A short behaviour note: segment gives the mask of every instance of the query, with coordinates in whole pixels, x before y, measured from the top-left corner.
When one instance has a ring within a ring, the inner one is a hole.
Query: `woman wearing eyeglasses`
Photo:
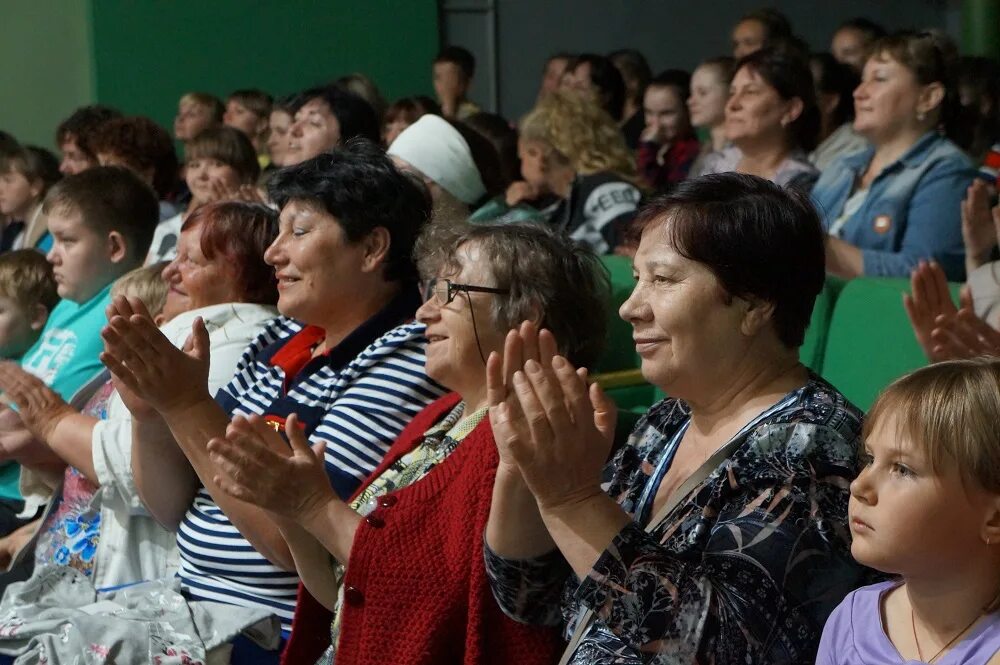
[[[282,444],[272,432],[233,436],[213,443],[222,486],[235,497],[256,504],[295,523],[301,538],[287,539],[306,589],[324,606],[334,612],[331,644],[323,661],[344,665],[365,662],[404,664],[492,663],[547,664],[555,662],[561,646],[556,630],[529,626],[508,619],[493,600],[483,567],[482,540],[490,509],[498,456],[487,413],[486,362],[491,353],[502,353],[506,333],[522,319],[560,330],[561,351],[582,367],[594,361],[603,343],[608,284],[598,260],[590,251],[537,224],[488,224],[484,225],[433,225],[417,245],[416,256],[425,283],[424,302],[415,316],[427,329],[426,374],[453,392],[421,411],[401,434],[381,464],[348,501],[341,501],[330,487],[314,450],[290,427],[293,456],[288,460],[279,452]],[[315,662],[318,633],[331,634],[316,624],[329,615],[301,597],[285,662]],[[308,541],[319,540],[326,550],[309,550]],[[295,476],[293,486],[280,481]]]

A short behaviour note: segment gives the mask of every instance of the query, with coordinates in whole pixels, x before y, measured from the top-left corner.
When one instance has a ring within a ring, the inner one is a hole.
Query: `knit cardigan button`
[[[375,515],[370,515],[365,518],[366,522],[372,527],[377,529],[382,528],[385,524],[384,520],[379,517]]]
[[[387,495],[381,497],[378,502],[380,507],[385,508],[389,508],[395,505],[398,501],[398,497],[391,495]]]
[[[345,589],[344,596],[345,601],[350,605],[356,607],[361,607],[364,603],[364,595],[360,590],[352,586],[350,586]]]

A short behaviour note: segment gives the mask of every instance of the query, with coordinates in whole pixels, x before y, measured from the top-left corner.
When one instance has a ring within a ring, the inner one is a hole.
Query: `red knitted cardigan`
[[[503,615],[492,595],[484,567],[483,536],[489,513],[498,458],[489,419],[484,419],[445,460],[418,482],[383,497],[378,507],[358,526],[346,571],[341,632],[336,655],[336,665],[384,664],[403,665],[493,664],[548,665],[556,662],[564,646],[556,629],[520,624]],[[329,643],[331,614],[300,585],[292,633],[281,660],[284,665],[314,664]],[[454,392],[429,405],[404,429],[381,463],[356,494],[420,442],[424,433],[461,400]]]

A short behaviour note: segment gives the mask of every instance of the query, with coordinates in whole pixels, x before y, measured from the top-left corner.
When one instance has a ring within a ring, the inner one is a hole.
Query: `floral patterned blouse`
[[[847,519],[848,486],[859,470],[858,457],[862,414],[831,386],[814,374],[804,387],[792,392],[737,436],[741,441],[725,460],[660,522],[647,531],[652,500],[690,418],[685,403],[669,398],[655,405],[639,422],[627,442],[610,463],[610,494],[635,520],[617,535],[585,579],[579,582],[558,551],[532,560],[506,560],[485,548],[486,567],[496,599],[506,614],[521,622],[555,625],[565,621],[568,640],[585,610],[596,611],[569,662],[574,665],[671,664],[813,664],[825,619],[848,592],[872,580],[872,573],[852,560]]]

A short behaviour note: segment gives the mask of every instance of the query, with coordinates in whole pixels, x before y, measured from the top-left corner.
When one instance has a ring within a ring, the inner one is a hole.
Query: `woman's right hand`
[[[970,272],[987,262],[993,248],[998,242],[998,225],[1000,225],[1000,206],[991,211],[990,206],[991,191],[989,187],[984,181],[977,179],[968,187],[966,197],[961,203],[961,227],[966,253],[967,271]]]
[[[937,326],[938,316],[952,317],[959,311],[952,300],[946,277],[941,267],[935,262],[926,263],[922,260],[911,274],[911,294],[903,294],[903,304],[910,321],[917,341],[930,361],[937,362],[948,359],[942,352],[939,344],[933,339],[932,334]]]

